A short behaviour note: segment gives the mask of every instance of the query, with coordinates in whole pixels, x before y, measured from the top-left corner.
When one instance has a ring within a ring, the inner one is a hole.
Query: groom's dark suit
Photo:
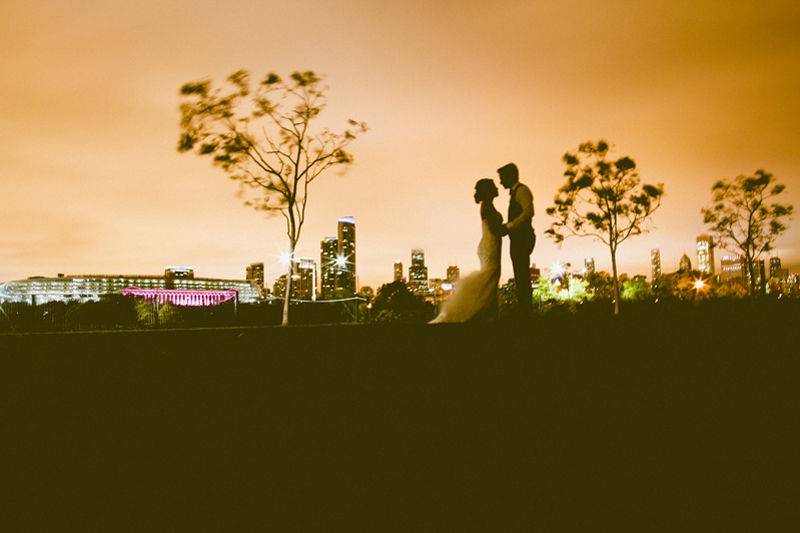
[[[533,198],[530,189],[525,185],[518,182],[511,187],[507,222],[506,226],[510,240],[510,253],[513,266],[518,305],[521,314],[526,315],[532,310],[532,294],[530,271],[530,257],[535,245],[535,234],[532,226],[533,208]]]

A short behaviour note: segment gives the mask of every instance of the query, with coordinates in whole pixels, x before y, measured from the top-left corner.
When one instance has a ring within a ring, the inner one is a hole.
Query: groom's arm
[[[512,231],[519,228],[528,223],[532,220],[534,212],[533,203],[533,197],[530,189],[526,186],[520,186],[515,191],[516,200],[522,208],[521,214],[506,223],[507,230]]]

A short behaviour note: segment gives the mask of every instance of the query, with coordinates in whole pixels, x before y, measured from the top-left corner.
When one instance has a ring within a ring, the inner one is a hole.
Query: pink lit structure
[[[143,289],[136,287],[129,287],[122,289],[121,294],[127,296],[142,297],[149,300],[155,300],[159,304],[170,303],[177,306],[188,306],[193,307],[210,306],[214,306],[236,298],[237,294],[237,290],[178,290],[156,289]]]

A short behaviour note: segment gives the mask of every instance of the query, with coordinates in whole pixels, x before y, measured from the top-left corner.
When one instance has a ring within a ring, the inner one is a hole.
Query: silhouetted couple
[[[517,299],[515,311],[516,317],[526,317],[530,315],[532,304],[530,268],[530,259],[535,243],[535,235],[532,225],[534,211],[532,191],[519,181],[519,170],[513,162],[498,169],[499,181],[509,192],[508,222],[504,223],[501,215],[492,203],[499,193],[494,181],[487,178],[478,180],[475,186],[474,201],[479,204],[482,224],[482,236],[477,249],[481,269],[462,278],[456,285],[452,294],[443,304],[439,314],[431,323],[454,322],[495,318],[497,313],[497,290],[501,269],[501,245],[503,236],[508,236],[510,241],[510,253],[513,265]]]

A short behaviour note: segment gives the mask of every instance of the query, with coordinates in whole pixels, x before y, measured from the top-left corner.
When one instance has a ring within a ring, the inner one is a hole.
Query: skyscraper
[[[251,281],[255,285],[263,290],[265,277],[264,262],[258,262],[256,263],[251,263],[246,269],[246,280]]]
[[[411,265],[408,270],[409,284],[414,292],[423,292],[427,289],[428,271],[425,262],[424,251],[420,249],[412,249],[411,256]]]
[[[338,218],[338,236],[336,288],[336,293],[337,297],[348,297],[356,295],[356,236],[355,219],[351,216]]]
[[[789,274],[788,269],[782,268],[781,258],[777,257],[771,257],[769,264],[769,279],[778,279],[783,280],[787,278]]]
[[[403,279],[403,266],[402,262],[398,260],[394,262],[394,279],[393,279],[395,282],[404,280]]]
[[[687,254],[684,253],[680,260],[679,265],[679,272],[691,272],[692,268],[691,262]]]
[[[656,282],[660,278],[662,273],[661,266],[661,261],[660,250],[657,248],[653,248],[650,253],[651,271],[652,282]]]
[[[298,258],[292,262],[292,288],[291,293],[293,299],[308,300],[316,300],[316,264],[314,260],[310,258]]]
[[[321,242],[320,266],[321,274],[321,299],[335,299],[336,291],[337,256],[338,254],[338,239],[335,237],[326,237]]]
[[[452,284],[459,280],[460,276],[460,271],[459,267],[455,265],[452,265],[447,268],[447,274],[446,281]]]
[[[596,270],[594,258],[588,257],[590,258],[585,258],[584,262],[585,274],[588,275],[594,274]]]
[[[702,274],[713,275],[715,272],[714,249],[713,239],[708,234],[704,234],[697,237],[696,242],[698,269]]]
[[[771,257],[769,263],[769,270],[770,278],[776,277],[778,273],[781,269],[781,259],[778,257]]]

